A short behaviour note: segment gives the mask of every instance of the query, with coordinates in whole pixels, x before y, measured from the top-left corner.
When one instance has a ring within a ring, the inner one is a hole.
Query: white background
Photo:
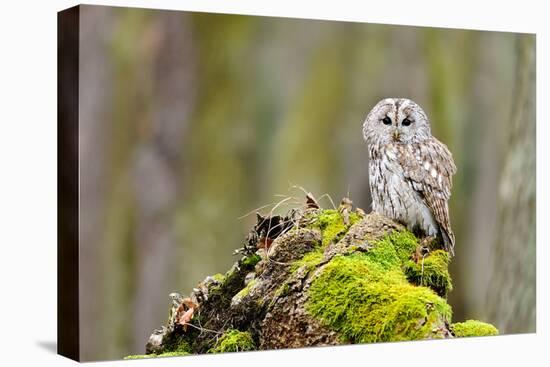
[[[57,11],[78,4],[73,1],[3,1],[0,13],[0,260],[0,365],[67,366],[77,364],[55,354],[56,326],[56,29]],[[456,1],[452,3],[416,1],[333,1],[329,3],[297,1],[217,1],[155,0],[117,1],[91,1],[95,4],[129,6],[341,20],[537,33],[537,200],[537,334],[520,335],[440,341],[400,343],[229,354],[141,361],[102,362],[93,364],[99,366],[174,366],[237,365],[272,366],[310,364],[318,366],[348,364],[420,366],[455,366],[478,365],[525,366],[548,365],[550,358],[548,278],[549,261],[547,222],[548,189],[547,159],[549,152],[544,138],[549,138],[546,114],[542,112],[549,97],[549,10],[545,9],[545,1],[518,1],[505,5],[505,1]]]

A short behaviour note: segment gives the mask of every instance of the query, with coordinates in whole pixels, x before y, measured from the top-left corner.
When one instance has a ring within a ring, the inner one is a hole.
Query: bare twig
[[[239,220],[244,218],[259,211],[260,210],[266,208],[275,204],[276,203],[270,203],[265,205],[264,205],[258,208],[254,209],[247,213],[237,218]]]
[[[329,194],[327,193],[326,193],[322,195],[318,198],[319,200],[325,197],[329,200],[334,210],[336,210],[336,206],[333,200]]]

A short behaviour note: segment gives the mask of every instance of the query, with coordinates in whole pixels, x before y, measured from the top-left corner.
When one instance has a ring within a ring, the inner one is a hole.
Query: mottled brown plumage
[[[451,228],[448,205],[448,201],[451,195],[452,177],[457,171],[451,154],[445,145],[431,135],[429,121],[423,110],[414,102],[407,99],[389,98],[381,101],[372,109],[363,125],[363,135],[369,147],[369,171],[370,185],[373,202],[373,210],[405,224],[410,230],[419,229],[427,236],[441,236],[446,250],[453,254],[455,238]]]

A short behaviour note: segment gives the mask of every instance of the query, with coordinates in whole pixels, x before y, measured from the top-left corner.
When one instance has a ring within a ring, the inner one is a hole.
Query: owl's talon
[[[420,246],[429,250],[430,249],[432,244],[436,241],[437,237],[433,236],[427,236],[420,241]]]
[[[412,257],[413,260],[418,263],[419,261],[424,259],[430,252],[431,245],[436,239],[436,237],[429,236],[422,239],[416,249]]]

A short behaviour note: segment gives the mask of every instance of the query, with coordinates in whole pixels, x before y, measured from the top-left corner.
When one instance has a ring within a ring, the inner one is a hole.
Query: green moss
[[[242,298],[248,295],[253,286],[257,283],[257,279],[252,279],[247,285],[247,286],[240,290],[234,297],[241,298]]]
[[[286,283],[285,283],[277,289],[274,295],[276,296],[273,298],[282,297],[283,297],[289,294],[290,288],[290,286]]]
[[[494,336],[500,334],[497,328],[490,324],[475,320],[468,320],[460,323],[455,323],[451,325],[451,329],[456,337],[489,336]]]
[[[231,298],[239,291],[243,288],[244,284],[244,279],[246,272],[245,267],[240,267],[236,264],[228,271],[227,271],[224,277],[223,283],[217,287],[212,287],[210,290],[211,294],[219,296],[225,299],[226,302],[230,302]]]
[[[163,348],[161,352],[156,354],[136,355],[131,355],[123,358],[126,359],[141,359],[163,357],[168,357],[179,356],[190,355],[192,350],[186,338],[182,335],[174,338],[170,338],[166,343]]]
[[[294,262],[291,266],[290,272],[293,272],[305,265],[308,272],[314,269],[322,260],[324,256],[322,249],[316,249],[316,250],[309,252],[299,259]]]
[[[255,344],[251,335],[249,332],[244,332],[232,329],[225,332],[222,337],[218,340],[214,348],[210,349],[208,353],[217,353],[234,352],[255,350],[256,348]]]
[[[349,218],[349,225],[345,224],[342,214],[336,210],[329,209],[320,211],[312,225],[313,228],[320,228],[322,235],[322,246],[324,247],[333,242],[337,242],[345,233],[349,227],[361,219],[361,218],[356,212],[351,212]]]
[[[431,334],[438,322],[451,319],[451,307],[440,297],[427,287],[418,287],[409,283],[402,267],[409,262],[418,245],[418,239],[409,231],[391,232],[380,240],[373,242],[371,249],[365,253],[355,253],[346,256],[338,255],[327,264],[318,278],[311,285],[307,307],[308,311],[327,325],[341,333],[343,337],[353,342],[372,342],[422,339]],[[429,265],[431,274],[426,281],[432,281],[447,290],[451,287],[447,269],[448,257],[434,252],[433,262]],[[319,255],[309,254],[310,258],[305,257],[296,264],[319,264]],[[439,273],[442,277],[436,277],[435,265],[442,266]]]
[[[225,276],[222,274],[221,273],[217,273],[217,274],[212,275],[212,278],[216,281],[220,283],[223,283],[225,279]]]
[[[155,354],[146,354],[144,355],[130,355],[123,358],[124,360],[139,359],[143,359],[154,358],[158,356]]]
[[[395,247],[389,237],[376,242],[372,248],[365,254],[368,259],[373,263],[375,263],[383,268],[388,270],[393,268],[394,269],[398,268],[401,263],[400,257],[399,257]]]
[[[257,254],[252,254],[252,255],[245,257],[241,260],[241,265],[248,268],[253,268],[261,259],[261,257]]]
[[[163,350],[156,354],[136,355],[131,355],[124,358],[125,359],[140,359],[147,358],[166,357],[177,356],[190,355],[192,350],[185,335],[181,335],[174,337],[170,337],[165,343],[162,349]]]
[[[186,351],[174,351],[172,352],[167,352],[157,355],[157,357],[169,357],[182,356],[188,355],[192,354]]]
[[[358,222],[362,219],[363,219],[363,216],[355,212],[351,212],[349,218],[350,222],[349,226],[353,225]]]
[[[446,296],[452,289],[452,281],[448,269],[450,258],[449,254],[443,250],[435,250],[423,259],[421,259],[417,262],[411,259],[406,261],[404,264],[403,269],[408,280],[414,284],[429,287],[441,296]]]
[[[389,244],[395,249],[397,257],[398,257],[402,264],[409,259],[411,255],[416,249],[418,245],[418,239],[410,231],[404,230],[405,231],[392,232],[387,235],[382,239],[376,242],[379,245],[385,244]]]
[[[191,348],[188,342],[183,335],[182,337],[177,338],[174,342],[165,349],[162,354],[166,354],[168,352],[188,354],[190,350],[191,352]]]
[[[410,259],[412,253],[414,252],[418,245],[418,241],[414,235],[410,232],[405,230],[406,231],[394,232],[387,235],[380,240],[374,242],[372,247],[366,252],[366,256],[373,262],[381,266],[385,269],[397,268]]]
[[[393,253],[383,240],[378,251],[373,253],[357,253],[346,256],[339,255],[334,258],[323,269],[322,273],[312,282],[306,307],[307,311],[331,328],[337,331],[349,341],[358,343],[423,339],[429,335],[434,327],[442,319],[451,320],[451,307],[430,289],[409,284],[399,265],[397,250]]]
[[[233,298],[240,292],[243,292],[245,288],[247,292],[250,288],[245,287],[244,281],[247,273],[251,271],[259,260],[259,255],[252,255],[247,257],[243,257],[240,261],[234,264],[224,275],[216,274],[213,278],[218,281],[218,284],[211,285],[209,289],[209,297],[216,300],[216,302],[220,302],[228,307]]]
[[[166,352],[159,354],[154,354],[136,355],[132,355],[124,357],[125,360],[136,359],[160,358],[164,357],[168,357],[183,356],[192,354],[186,351],[174,351],[172,352]]]

